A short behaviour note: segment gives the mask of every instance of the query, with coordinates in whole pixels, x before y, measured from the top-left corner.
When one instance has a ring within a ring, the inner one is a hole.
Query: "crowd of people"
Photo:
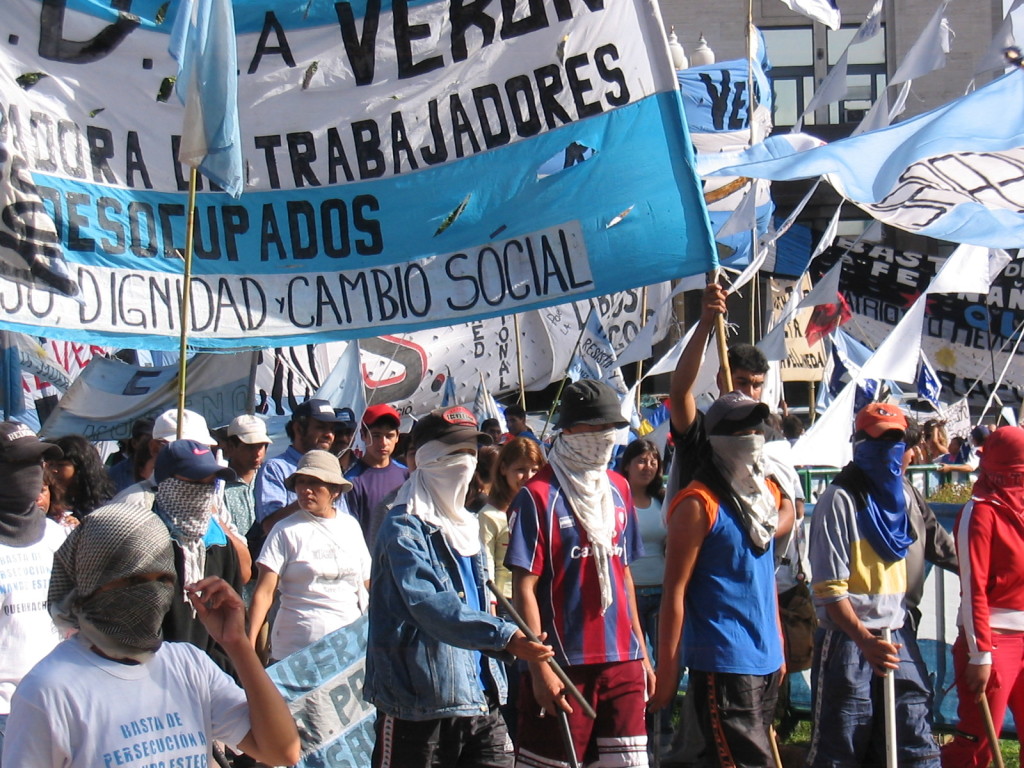
[[[752,345],[732,345],[717,401],[701,412],[693,395],[703,354],[727,294],[714,283],[705,290],[700,320],[674,371],[669,396],[672,458],[650,439],[638,438],[614,456],[624,420],[619,395],[605,383],[584,379],[564,387],[552,441],[542,445],[518,405],[506,409],[508,431],[458,405],[431,411],[402,434],[402,416],[389,404],[370,405],[361,415],[316,398],[297,405],[286,428],[289,444],[268,459],[272,441],[261,418],[244,413],[214,431],[197,412],[173,410],[136,422],[120,454],[105,468],[95,447],[78,434],[44,441],[18,422],[0,422],[0,762],[8,768],[111,765],[289,765],[299,760],[299,731],[264,669],[367,615],[368,635],[363,699],[377,709],[372,766],[645,766],[656,752],[662,765],[777,766],[773,725],[787,698],[787,673],[801,664],[782,623],[779,595],[810,587],[818,623],[810,665],[812,686],[811,768],[882,765],[887,737],[895,737],[899,762],[927,767],[986,766],[991,755],[979,701],[986,700],[998,729],[1007,709],[1024,714],[1020,675],[1024,641],[1024,429],[979,427],[951,441],[938,421],[919,428],[894,404],[870,403],[855,416],[852,459],[817,499],[809,526],[804,521],[805,490],[788,453],[801,425],[774,415],[760,399],[768,362]],[[960,574],[963,602],[954,652],[961,724],[942,750],[932,731],[933,690],[917,641],[926,562]],[[973,497],[947,533],[905,473],[909,464],[923,462],[977,476]],[[882,688],[887,675],[895,679],[896,734],[886,733]],[[675,734],[668,713],[681,706]]]

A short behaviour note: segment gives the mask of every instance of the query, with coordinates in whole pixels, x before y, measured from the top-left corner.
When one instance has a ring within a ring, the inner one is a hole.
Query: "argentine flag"
[[[179,65],[175,89],[186,109],[178,158],[182,163],[199,170],[235,198],[240,196],[243,186],[243,173],[237,99],[237,57],[234,18],[230,0],[182,0],[172,31],[169,52]]]

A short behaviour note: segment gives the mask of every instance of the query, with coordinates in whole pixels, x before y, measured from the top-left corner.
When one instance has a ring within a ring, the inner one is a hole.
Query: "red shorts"
[[[581,765],[648,766],[647,735],[645,724],[646,692],[646,679],[641,660],[566,667],[565,672],[598,714],[593,721],[572,698],[567,698],[574,711],[568,718],[577,759]],[[523,674],[520,687],[517,753],[517,768],[527,767],[550,768],[553,760],[556,764],[568,764],[560,717],[540,716],[541,708],[534,696],[529,672]]]

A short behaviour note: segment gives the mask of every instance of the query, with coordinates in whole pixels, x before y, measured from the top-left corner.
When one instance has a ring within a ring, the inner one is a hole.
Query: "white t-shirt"
[[[11,697],[19,681],[33,666],[56,646],[60,638],[49,614],[47,600],[54,553],[66,539],[63,527],[47,519],[42,539],[24,548],[0,544],[0,714],[9,713]]]
[[[4,741],[3,765],[21,768],[95,768],[105,766],[130,766],[136,768],[215,765],[211,752],[214,739],[235,747],[250,731],[249,711],[244,692],[199,649],[187,643],[163,643],[150,661],[134,665],[122,664],[95,654],[77,634],[57,647],[25,677],[15,694]]]
[[[362,613],[366,604],[364,582],[370,578],[371,560],[359,525],[355,518],[343,511],[329,519],[316,518],[305,510],[300,510],[275,525],[264,544],[257,562],[279,575],[280,606],[271,631],[271,651],[274,659],[281,659],[310,645],[329,633],[354,622]]]

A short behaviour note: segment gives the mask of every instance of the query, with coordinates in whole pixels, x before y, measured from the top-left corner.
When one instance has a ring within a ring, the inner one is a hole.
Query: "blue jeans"
[[[662,593],[662,588],[658,586],[645,587],[638,585],[635,589],[639,622],[645,637],[649,656],[653,666],[656,662],[655,655],[657,643],[657,621],[659,616]]]
[[[0,764],[2,764],[2,754],[3,750],[4,736],[7,724],[8,714],[0,714]]]
[[[816,635],[812,680],[813,733],[807,765],[811,768],[856,768],[862,765],[886,765],[883,678],[876,675],[852,639],[842,631],[819,629]],[[899,765],[920,768],[940,768],[939,748],[932,737],[932,692],[916,641],[912,635],[901,630],[892,630],[892,643],[903,646],[899,652],[899,668],[895,670],[896,722]]]

